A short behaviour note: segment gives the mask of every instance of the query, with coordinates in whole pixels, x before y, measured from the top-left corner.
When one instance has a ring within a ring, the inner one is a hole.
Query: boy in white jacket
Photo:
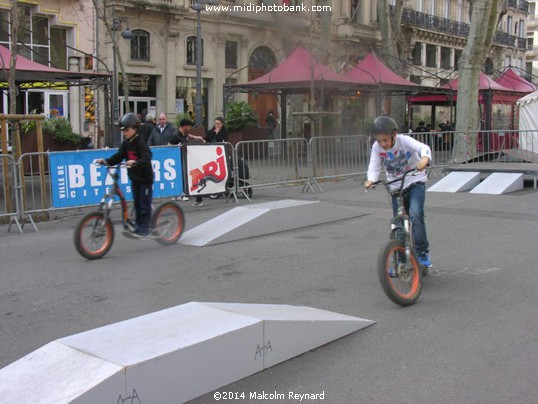
[[[431,150],[429,146],[407,135],[397,134],[397,124],[393,119],[387,116],[380,116],[374,120],[372,133],[376,140],[372,147],[371,156],[365,186],[368,190],[379,178],[380,172],[384,167],[388,181],[393,180],[403,175],[406,170],[417,168],[420,172],[416,175],[406,177],[403,187],[404,191],[404,202],[413,227],[413,237],[418,258],[420,263],[429,269],[432,265],[429,253],[430,246],[428,241],[424,217],[424,208],[426,191],[425,184],[427,177],[425,170],[431,161]],[[394,215],[397,214],[397,204],[394,196],[392,202]]]

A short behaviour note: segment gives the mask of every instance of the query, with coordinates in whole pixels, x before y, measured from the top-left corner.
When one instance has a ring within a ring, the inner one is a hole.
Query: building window
[[[277,63],[276,59],[273,53],[270,48],[264,46],[260,46],[253,51],[249,59],[249,67],[262,69],[266,71],[270,71]]]
[[[195,36],[191,36],[187,38],[187,42],[186,47],[187,45],[186,54],[186,63],[189,65],[195,65],[197,64],[196,59],[196,47],[197,37]],[[204,47],[204,41],[202,37],[201,42],[201,58],[200,65],[203,66],[204,62],[204,51],[203,53]]]
[[[16,50],[17,54],[42,64],[49,66],[49,25],[47,17],[32,14],[30,7],[19,5],[19,44]],[[1,12],[3,33],[0,37],[0,43],[6,47],[11,49],[10,36],[11,26],[10,13],[6,12]],[[65,66],[56,66],[63,68]]]
[[[437,67],[437,46],[435,45],[427,44],[426,47],[426,66],[429,67]]]
[[[441,47],[441,60],[440,62],[441,66],[439,66],[443,69],[448,69],[452,68],[451,58],[452,54],[452,49],[450,48],[445,47]]]
[[[193,122],[195,119],[196,85],[196,79],[191,77],[176,77],[176,113],[187,113],[191,115]],[[209,79],[202,79],[201,85],[202,107],[202,125],[208,127],[207,113],[208,109],[208,95]]]
[[[140,30],[132,30],[131,49],[131,60],[146,61],[150,61],[150,35],[148,32]]]
[[[413,64],[417,66],[421,66],[422,64],[422,43],[420,42],[416,42],[413,49]]]
[[[462,50],[455,50],[454,61],[454,70],[456,70],[457,71],[459,67],[459,60],[462,54]]]
[[[64,46],[67,42],[67,30],[63,28],[54,28],[50,27],[50,36],[51,40],[50,47],[50,60],[53,66],[64,69],[68,68],[67,48]]]
[[[225,46],[225,68],[237,69],[238,65],[237,63],[238,55],[238,43],[234,41],[226,41]]]
[[[411,81],[412,82],[420,85],[421,83],[421,76],[415,75],[411,75],[409,81]]]
[[[464,6],[463,4],[463,0],[458,0],[456,12],[456,21],[459,22],[463,22],[463,10]]]

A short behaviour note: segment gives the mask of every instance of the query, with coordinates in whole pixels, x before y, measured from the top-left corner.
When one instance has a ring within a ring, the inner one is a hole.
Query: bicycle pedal
[[[133,239],[140,240],[152,238],[150,235],[143,236],[132,232],[127,230],[125,230],[122,232],[125,237]]]

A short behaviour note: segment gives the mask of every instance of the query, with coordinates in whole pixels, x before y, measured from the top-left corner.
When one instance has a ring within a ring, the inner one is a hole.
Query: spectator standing
[[[228,136],[226,129],[224,125],[224,118],[220,117],[215,118],[214,125],[208,132],[206,136],[206,142],[209,143],[223,142],[227,142]]]
[[[148,113],[145,117],[145,120],[140,127],[138,131],[138,134],[143,141],[148,142],[151,133],[155,126],[155,117],[152,113]]]
[[[176,134],[170,138],[168,144],[176,145],[179,144],[187,144],[191,140],[195,140],[200,141],[205,144],[206,140],[201,136],[199,136],[189,133],[194,125],[194,123],[189,119],[182,119],[179,124],[178,130]]]
[[[205,143],[205,139],[203,137],[194,135],[189,132],[194,124],[190,119],[182,119],[179,124],[178,132],[169,138],[168,144],[173,145],[178,145],[187,144],[191,139],[200,141]],[[190,199],[183,192],[181,195],[175,198],[175,200],[182,201],[187,201]],[[201,200],[199,205],[192,205],[197,206],[203,206],[203,202]]]
[[[157,125],[153,128],[147,141],[149,146],[162,146],[170,144],[170,139],[177,136],[177,130],[169,123],[165,114],[161,113],[159,116],[159,121]]]
[[[413,132],[418,134],[414,136],[419,142],[426,143],[426,139],[427,135],[424,134],[430,131],[428,129],[425,125],[424,121],[420,121],[418,125]]]
[[[267,115],[266,118],[266,124],[269,131],[269,137],[271,138],[275,138],[276,120],[275,118],[272,110],[270,110]]]

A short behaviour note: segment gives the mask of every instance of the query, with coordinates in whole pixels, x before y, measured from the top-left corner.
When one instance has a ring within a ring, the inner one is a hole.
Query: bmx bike
[[[414,247],[412,233],[412,224],[405,207],[403,186],[406,175],[415,175],[419,172],[416,168],[407,171],[399,178],[389,181],[378,180],[372,185],[383,184],[390,198],[395,197],[397,202],[397,213],[391,220],[391,228],[390,239],[379,252],[377,263],[377,270],[380,283],[387,297],[395,303],[404,306],[412,305],[417,301],[422,291],[422,277],[427,275],[427,268],[420,264]],[[390,187],[397,182],[401,182],[397,187]]]
[[[150,234],[146,236],[136,236],[134,233],[136,225],[130,217],[126,199],[119,184],[120,170],[126,163],[121,163],[115,166],[105,166],[113,182],[110,191],[106,192],[101,201],[97,210],[86,214],[76,226],[74,234],[74,244],[79,254],[90,260],[101,258],[107,254],[111,248],[114,240],[115,231],[111,216],[111,212],[115,197],[119,198],[121,204],[123,233],[125,237],[141,239],[153,239],[161,245],[170,245],[176,243],[183,233],[185,223],[184,214],[181,208],[176,202],[168,201],[160,204],[152,211]]]

